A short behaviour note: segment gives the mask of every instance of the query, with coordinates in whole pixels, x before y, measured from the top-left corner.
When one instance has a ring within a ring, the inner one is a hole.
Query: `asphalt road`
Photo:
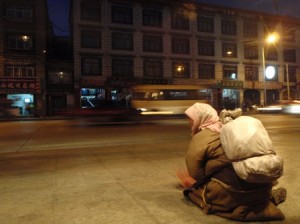
[[[93,147],[107,145],[120,145],[137,144],[154,141],[163,142],[173,139],[181,139],[188,140],[190,136],[188,123],[186,118],[151,119],[149,118],[143,121],[135,122],[126,121],[122,122],[104,122],[100,120],[92,118],[81,118],[83,119],[36,120],[5,122],[1,122],[0,137],[1,141],[0,152],[8,152],[57,149],[62,149],[86,147]],[[253,116],[261,120],[275,142],[280,142],[283,138],[285,143],[298,142],[298,136],[300,129],[300,116],[295,116],[276,114],[254,114]]]
[[[231,224],[234,222],[212,215],[206,215],[198,208],[184,199],[174,171],[178,167],[184,167],[184,155],[191,138],[188,121],[184,119],[160,119],[135,122],[123,122],[103,123],[98,120],[71,119],[73,120],[43,120],[4,122],[0,124],[0,224],[31,224],[35,223],[52,224],[80,223],[91,224],[164,224],[168,223],[181,224]],[[300,117],[293,116],[264,114],[253,115],[262,121],[272,139],[275,150],[284,158],[284,174],[279,180],[278,187],[285,187],[288,193],[286,202],[279,206],[285,215],[287,220],[279,223],[290,224],[299,223],[300,197],[299,190],[300,184],[300,148]]]

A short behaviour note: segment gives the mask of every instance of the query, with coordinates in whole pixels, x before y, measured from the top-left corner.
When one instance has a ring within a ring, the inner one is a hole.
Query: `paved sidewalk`
[[[144,144],[105,146],[94,148],[90,147],[70,150],[63,150],[15,152],[4,153],[0,154],[0,224],[7,224],[154,224],[214,224],[239,223],[211,215],[207,216],[198,208],[189,202],[185,201],[182,195],[182,190],[178,185],[174,170],[177,166],[184,166],[184,154],[189,142],[189,138],[175,140],[171,143],[159,144],[155,142]],[[300,157],[299,142],[288,143],[289,148],[281,147],[287,144],[283,139],[279,139],[274,144],[282,150],[278,151],[285,159],[285,173],[278,184],[287,188],[288,192],[287,201],[279,206],[286,216],[285,222],[267,222],[293,224],[300,223],[300,196],[299,192],[300,180]]]

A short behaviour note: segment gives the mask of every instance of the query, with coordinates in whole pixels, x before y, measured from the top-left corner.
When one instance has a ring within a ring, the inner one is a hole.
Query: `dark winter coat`
[[[280,210],[270,201],[270,197],[272,188],[272,184],[258,184],[246,182],[238,177],[233,168],[230,161],[227,158],[221,145],[220,138],[220,134],[212,131],[208,129],[204,129],[193,136],[188,150],[186,154],[186,162],[189,173],[197,182],[190,188],[184,191],[184,195],[190,199],[194,204],[198,205],[201,209],[208,214],[215,214],[225,218],[241,221],[256,221],[279,220],[283,220],[284,216]]]

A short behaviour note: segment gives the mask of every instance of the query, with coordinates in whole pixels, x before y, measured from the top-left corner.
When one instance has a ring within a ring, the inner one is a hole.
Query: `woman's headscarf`
[[[188,108],[185,112],[185,113],[193,122],[191,132],[192,130],[192,135],[196,134],[199,130],[207,128],[211,130],[216,132],[220,132],[222,127],[219,116],[218,116],[217,112],[213,107],[208,104],[204,103],[195,103],[195,104]]]

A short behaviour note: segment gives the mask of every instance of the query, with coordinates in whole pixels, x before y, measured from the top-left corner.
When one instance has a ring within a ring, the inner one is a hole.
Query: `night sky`
[[[285,15],[300,18],[300,0],[195,0],[198,2],[203,2],[212,4],[216,4],[233,7],[239,8],[243,8],[261,12],[265,12],[270,13],[277,15]],[[51,22],[52,21],[55,34],[59,36],[67,36],[69,33],[68,24],[69,4],[70,0],[48,0],[48,6],[50,18]]]
[[[69,34],[69,30],[68,26],[69,26],[68,22],[69,12],[69,4],[70,0],[47,0],[48,2],[48,7],[50,19],[51,23],[52,21],[54,31],[56,35],[61,36],[68,36]]]

